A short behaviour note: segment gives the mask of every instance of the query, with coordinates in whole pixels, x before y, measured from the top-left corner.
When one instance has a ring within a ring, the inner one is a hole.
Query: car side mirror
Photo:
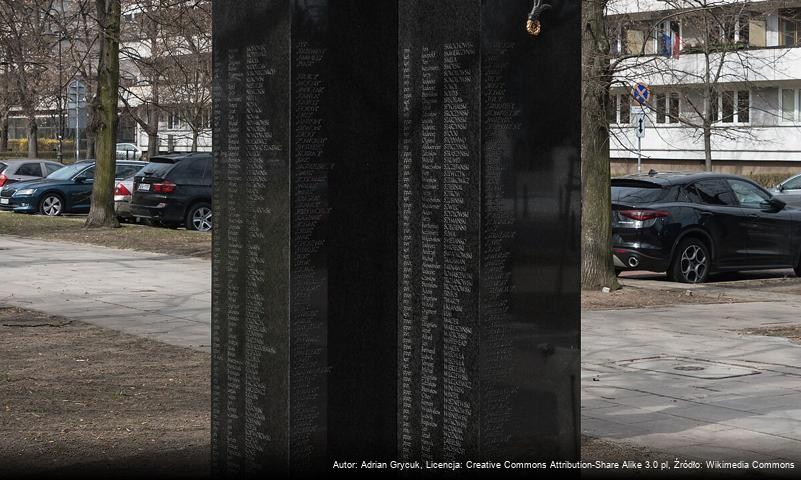
[[[785,189],[785,188],[784,184],[780,184],[775,188],[777,188],[779,192],[783,192]]]
[[[76,183],[81,184],[88,183],[92,183],[93,181],[94,180],[85,176],[79,176],[74,179]]]
[[[778,198],[772,197],[765,203],[766,209],[777,212],[782,210],[786,207],[786,203]]]

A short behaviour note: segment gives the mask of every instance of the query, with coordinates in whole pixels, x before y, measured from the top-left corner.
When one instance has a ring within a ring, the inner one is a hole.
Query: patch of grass
[[[84,216],[51,217],[4,212],[0,212],[0,234],[14,235],[19,237],[93,244],[108,247],[207,258],[211,257],[211,234],[206,233],[130,224],[123,224],[119,229],[83,229]]]

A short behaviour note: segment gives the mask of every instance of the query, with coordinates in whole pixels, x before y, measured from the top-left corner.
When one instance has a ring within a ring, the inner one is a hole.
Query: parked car
[[[114,193],[115,211],[120,222],[126,222],[135,221],[137,218],[132,215],[130,207],[132,196],[134,176],[130,176],[130,177],[120,180],[115,187]]]
[[[778,184],[771,192],[774,196],[780,199],[789,205],[796,206],[801,206],[801,174],[798,174],[791,177]]]
[[[118,143],[116,146],[116,159],[135,160],[140,160],[142,157],[142,151],[135,144],[129,143]]]
[[[131,213],[138,218],[159,223],[165,226],[175,228],[182,225],[189,230],[210,231],[212,227],[212,156],[208,153],[193,153],[156,156],[150,159],[150,163],[135,175],[133,187],[133,197],[131,203]]]
[[[801,209],[790,207],[750,180],[734,175],[707,173],[652,173],[645,175],[630,175],[612,180],[613,259],[617,271],[633,269],[668,273],[669,278],[677,282],[698,283],[706,281],[711,273],[742,270],[792,268],[801,277]]]
[[[7,185],[44,178],[57,170],[61,169],[64,165],[58,162],[43,160],[20,159],[0,160],[0,192]]]
[[[65,213],[84,213],[89,212],[95,171],[95,161],[84,161],[67,166],[50,174],[47,178],[35,181],[17,183],[4,189],[0,194],[0,208],[17,212],[30,213],[39,213],[50,216],[56,216]],[[143,162],[118,161],[115,175],[116,179],[122,179],[130,176],[147,164]]]

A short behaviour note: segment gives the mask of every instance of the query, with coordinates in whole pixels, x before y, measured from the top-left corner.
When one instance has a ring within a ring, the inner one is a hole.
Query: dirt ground
[[[737,332],[742,335],[748,335],[771,336],[786,338],[792,342],[797,344],[801,344],[801,325],[789,325],[785,326],[769,327],[748,329]]]
[[[79,477],[93,474],[117,477],[140,477],[144,475],[197,478],[209,476],[210,408],[210,358],[208,354],[164,344],[81,323],[12,308],[0,308],[0,474],[0,478],[17,477],[21,475]]]
[[[605,293],[601,291],[583,291],[581,298],[581,310],[607,310],[629,308],[641,308],[682,304],[705,304],[734,303],[741,301],[732,296],[722,293],[711,293],[707,294],[700,291],[669,288],[659,289],[627,286],[622,289]]]
[[[9,235],[48,240],[58,240],[79,243],[85,243],[110,247],[205,258],[211,258],[211,234],[205,233],[133,224],[123,224],[119,229],[82,229],[86,216],[49,217],[38,215],[19,214],[11,212],[0,212],[0,232]]]

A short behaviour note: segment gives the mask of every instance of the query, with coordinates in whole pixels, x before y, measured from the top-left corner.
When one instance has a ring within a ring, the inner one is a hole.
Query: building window
[[[620,107],[620,115],[619,124],[631,124],[630,115],[630,111],[631,107],[630,98],[628,94],[624,94],[622,95],[618,95]]]
[[[632,55],[647,55],[657,53],[653,27],[645,23],[633,23],[622,26],[620,37],[620,51],[625,54]]]
[[[793,89],[782,89],[780,95],[780,101],[781,121],[786,122],[796,122],[799,118],[799,94],[799,90]]]
[[[724,123],[734,123],[735,114],[734,113],[734,101],[735,93],[731,91],[724,91],[721,95],[721,110],[722,116],[721,121]]]
[[[167,128],[170,130],[175,130],[180,128],[180,119],[177,114],[178,113],[173,112],[169,112],[167,116]]]
[[[681,28],[680,21],[664,21],[656,24],[654,33],[655,49],[655,53],[662,56],[670,56],[676,54],[675,48],[680,48]]]
[[[657,93],[654,98],[655,99],[653,107],[656,113],[656,122],[662,124],[668,124],[679,123],[680,101],[680,97],[678,93]]]
[[[711,100],[712,114],[713,121],[724,123],[750,123],[750,95],[749,91],[724,91],[719,93],[713,92]]]
[[[789,47],[793,47],[801,45],[801,13],[797,10],[780,10],[779,16],[780,46]]]
[[[760,17],[751,17],[748,22],[748,33],[747,44],[751,47],[767,47],[767,23],[765,18],[762,16]]]
[[[630,124],[630,115],[631,103],[630,96],[627,94],[617,94],[611,96],[610,100],[609,121],[612,124]]]

